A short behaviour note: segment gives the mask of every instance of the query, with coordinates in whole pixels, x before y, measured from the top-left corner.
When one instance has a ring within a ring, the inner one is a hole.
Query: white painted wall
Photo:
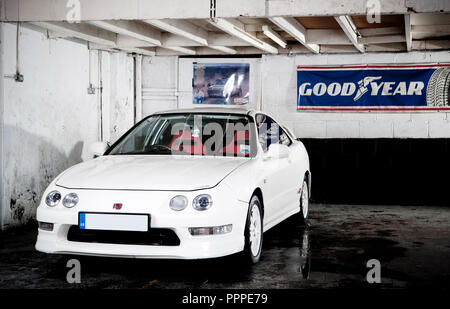
[[[450,138],[450,113],[445,112],[308,112],[296,110],[297,65],[359,64],[404,63],[427,63],[450,62],[450,52],[446,51],[436,52],[341,54],[327,54],[315,55],[311,54],[285,55],[263,55],[261,59],[250,58],[179,58],[178,107],[196,107],[191,103],[192,97],[192,90],[193,62],[250,62],[251,103],[246,107],[260,109],[271,114],[279,121],[292,128],[297,136],[306,138]],[[144,57],[144,63],[142,75],[144,82],[142,87],[164,87],[168,80],[173,87],[177,70],[173,68],[177,57],[164,57],[164,61],[156,57]],[[162,98],[151,103],[144,101],[144,116],[155,111],[176,108],[175,104]],[[170,63],[171,67],[156,65],[149,65],[150,60],[154,63]]]
[[[4,110],[4,82],[3,78],[4,72],[3,67],[3,63],[2,58],[3,60],[4,43],[3,36],[4,38],[3,31],[3,26],[0,25],[0,175],[4,175],[3,170],[4,170],[3,149],[4,132],[3,128]],[[0,231],[3,225],[3,208],[2,206],[6,204],[5,200],[3,181],[3,176],[0,176]]]
[[[24,83],[18,83],[8,77],[2,78],[3,88],[1,99],[4,111],[0,128],[4,146],[0,156],[3,160],[1,207],[2,228],[25,223],[35,215],[35,210],[47,185],[55,176],[68,167],[81,161],[82,147],[99,139],[101,130],[100,121],[100,76],[98,51],[88,51],[86,44],[62,39],[52,40],[47,39],[46,33],[35,28],[21,27],[20,36],[20,70],[24,77]],[[110,54],[102,51],[102,60],[108,59],[109,66],[103,67],[103,71],[109,71],[108,77],[109,89],[103,89],[103,98],[109,98],[109,105],[103,112],[103,117],[110,126],[105,128],[111,142],[121,133],[133,124],[133,59],[125,54]],[[3,74],[8,76],[15,73],[16,25],[2,23],[0,26],[3,33],[1,64]],[[89,75],[96,90],[95,95],[88,95]]]
[[[144,117],[158,111],[172,109],[176,109],[178,106],[178,57],[172,56],[166,56],[162,57],[142,57],[142,116]]]

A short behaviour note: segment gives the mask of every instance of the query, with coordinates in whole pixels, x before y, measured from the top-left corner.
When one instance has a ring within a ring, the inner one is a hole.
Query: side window
[[[280,137],[280,143],[286,145],[286,146],[290,146],[292,143],[291,139],[290,138],[286,132],[280,127],[281,132]]]
[[[281,128],[278,125],[273,119],[266,115],[262,114],[256,114],[256,122],[258,130],[258,139],[262,147],[263,151],[267,151],[268,147],[273,143],[279,143],[280,139],[279,133]]]
[[[274,143],[278,143],[290,146],[292,142],[286,132],[270,117],[266,115],[262,114],[256,114],[256,123],[258,130],[258,139],[262,147],[263,151],[267,151],[269,146]]]

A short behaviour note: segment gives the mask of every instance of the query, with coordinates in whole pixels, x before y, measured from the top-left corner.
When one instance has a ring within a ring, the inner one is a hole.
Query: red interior
[[[204,154],[203,148],[203,144],[200,138],[192,136],[191,131],[181,131],[174,136],[171,143],[170,142],[170,147],[175,151],[180,151],[185,152],[189,154]]]
[[[195,155],[202,154],[206,153],[201,138],[192,136],[191,131],[181,131],[174,136],[169,146],[175,151],[179,151]],[[244,144],[249,145],[249,130],[242,130],[235,133],[232,141],[221,150],[220,153],[224,153],[227,155],[238,155],[249,156],[249,154],[241,153],[239,145]]]
[[[228,145],[223,148],[221,152],[226,154],[229,155],[240,155],[249,156],[249,154],[242,153],[240,150],[240,146],[238,145],[244,144],[249,145],[249,131],[247,130],[240,130],[242,131],[237,131],[234,135],[233,139]]]

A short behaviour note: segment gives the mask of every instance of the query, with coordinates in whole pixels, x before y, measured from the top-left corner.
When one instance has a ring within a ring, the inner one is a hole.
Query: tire
[[[249,207],[247,215],[245,231],[244,235],[245,239],[245,244],[244,248],[243,255],[246,260],[252,264],[256,264],[260,259],[262,249],[263,237],[263,221],[261,203],[258,197],[255,195],[250,199]]]
[[[300,205],[300,212],[299,214],[300,220],[299,220],[301,225],[306,225],[309,217],[309,191],[307,178],[305,177],[303,181],[302,186],[301,194],[299,203]]]
[[[435,70],[431,76],[428,83],[426,91],[426,98],[428,106],[440,107],[449,106],[450,104],[449,90],[450,86],[450,67],[442,67]]]

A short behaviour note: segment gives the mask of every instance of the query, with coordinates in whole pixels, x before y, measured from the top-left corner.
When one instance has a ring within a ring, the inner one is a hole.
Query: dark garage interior
[[[313,175],[312,198],[315,203],[345,204],[398,205],[425,206],[449,206],[448,191],[448,185],[444,178],[450,171],[449,152],[450,148],[449,139],[302,139],[311,157],[311,169]]]

